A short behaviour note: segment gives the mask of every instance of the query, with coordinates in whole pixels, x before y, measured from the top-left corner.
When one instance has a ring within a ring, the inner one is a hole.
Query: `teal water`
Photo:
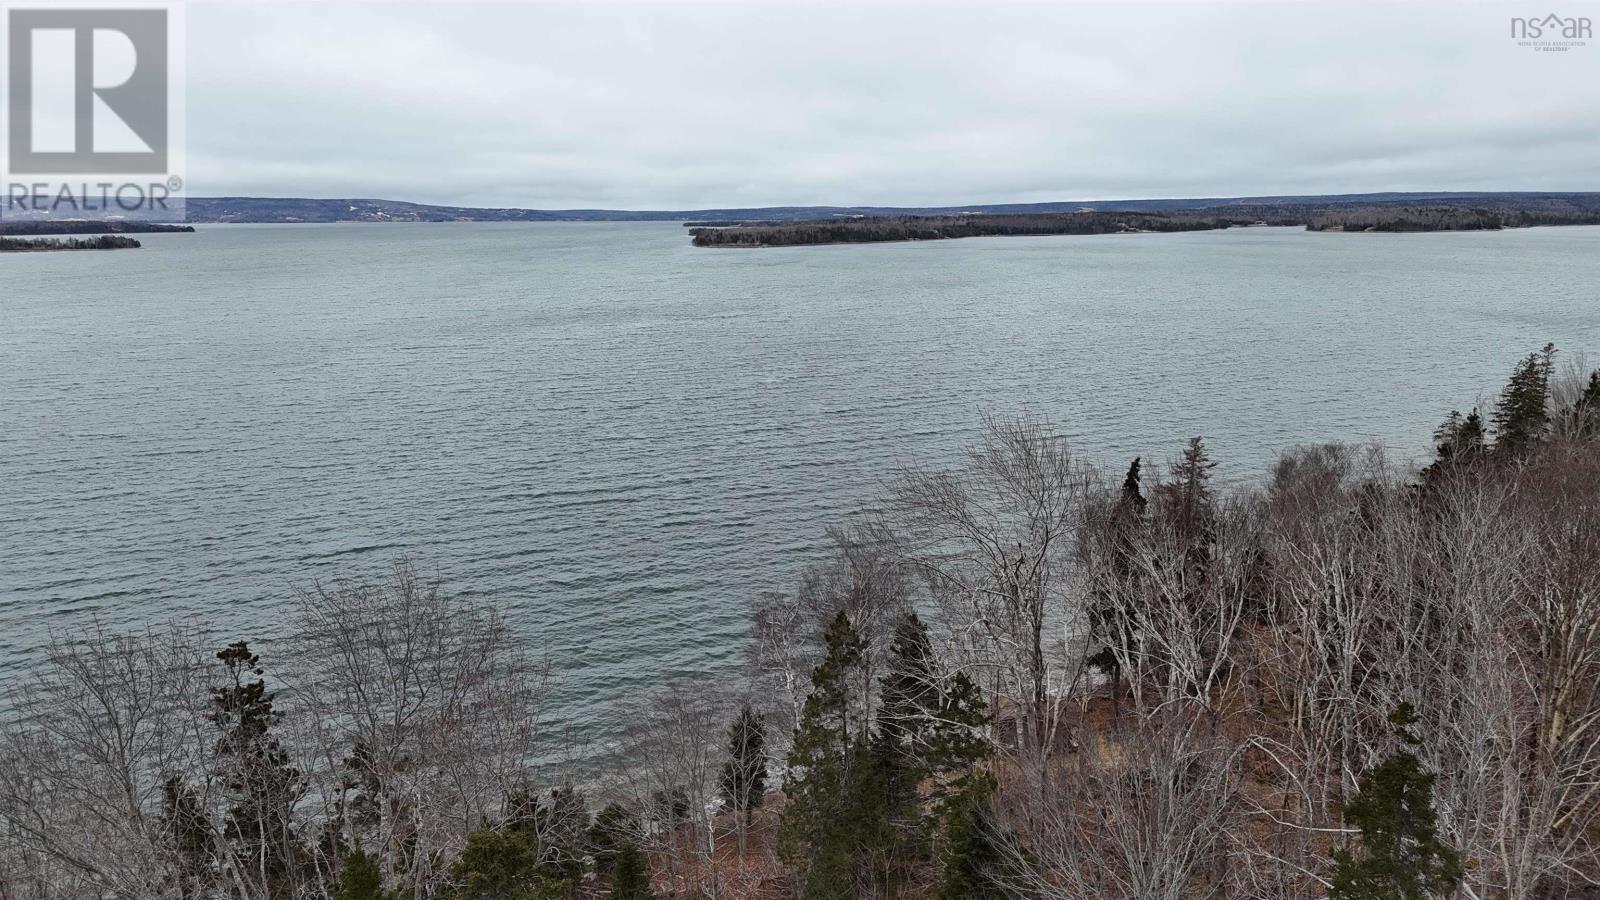
[[[1497,390],[1515,359],[1549,339],[1600,362],[1600,227],[1415,235],[1341,235],[1272,228],[1171,235],[973,239],[935,243],[697,251],[676,224],[205,226],[195,235],[151,235],[141,251],[9,255],[0,263],[0,681],[16,677],[51,631],[93,618],[124,628],[198,613],[227,638],[269,639],[296,584],[375,571],[405,553],[458,589],[497,597],[534,648],[548,649],[563,679],[552,700],[555,722],[604,729],[608,703],[635,686],[740,667],[747,597],[787,586],[821,544],[823,529],[869,499],[897,463],[952,460],[988,410],[1048,415],[1086,456],[1118,470],[1136,453],[1162,460],[1202,433],[1231,478],[1251,477],[1287,444],[1335,439],[1382,441],[1398,458],[1419,457],[1442,415]]]

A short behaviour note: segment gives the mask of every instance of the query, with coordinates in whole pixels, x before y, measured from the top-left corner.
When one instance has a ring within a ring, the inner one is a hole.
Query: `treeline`
[[[809,222],[748,224],[726,227],[690,227],[694,245],[704,247],[749,247],[948,239],[979,236],[1068,235],[1209,230],[1229,227],[1228,221],[1210,215],[1082,212],[1061,214],[869,217]]]
[[[629,699],[606,746],[589,749],[539,725],[543,670],[486,600],[448,593],[404,564],[377,581],[344,581],[300,592],[283,634],[259,652],[191,625],[122,636],[99,628],[57,639],[45,664],[12,685],[0,729],[0,896],[384,900],[604,897],[997,898],[1094,900],[1472,898],[1579,899],[1600,880],[1600,372],[1561,362],[1552,346],[1519,361],[1493,407],[1448,416],[1426,469],[1398,471],[1374,448],[1335,445],[1289,448],[1255,486],[1220,490],[1205,441],[1195,437],[1164,467],[1137,459],[1115,474],[1086,465],[1043,421],[996,419],[958,465],[902,469],[867,511],[832,533],[834,552],[788,592],[753,599],[748,676],[736,683],[673,681]]]
[[[12,238],[0,237],[0,252],[24,252],[74,250],[106,250],[138,248],[142,246],[139,240],[119,235],[105,234],[94,237],[57,239],[45,238]]]
[[[33,221],[0,222],[0,235],[72,235],[95,234],[163,233],[193,233],[193,226],[129,221],[112,221],[46,220]]]
[[[752,221],[730,225],[697,222],[686,225],[696,247],[749,247],[939,239],[1008,235],[1058,235],[1207,230],[1252,225],[1305,226],[1310,231],[1412,232],[1454,230],[1493,230],[1540,225],[1600,225],[1600,198],[1528,196],[1501,200],[1476,198],[1477,205],[1439,200],[1423,205],[1390,202],[1358,205],[1290,203],[1218,206],[1179,213],[1149,213],[1094,211],[1041,214],[989,214],[926,216],[869,216],[802,222]]]

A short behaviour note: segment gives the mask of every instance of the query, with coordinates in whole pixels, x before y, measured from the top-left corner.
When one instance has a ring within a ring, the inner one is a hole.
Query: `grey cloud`
[[[912,205],[1054,199],[1428,189],[1599,189],[1600,43],[1559,54],[1532,52],[1509,39],[1508,19],[1527,7],[1476,4],[1004,4],[1000,5],[508,3],[243,2],[196,4],[188,11],[190,186],[196,194],[368,196],[481,205],[662,208],[829,203]]]

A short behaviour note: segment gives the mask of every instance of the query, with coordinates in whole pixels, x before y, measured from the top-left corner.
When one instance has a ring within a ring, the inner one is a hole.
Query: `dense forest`
[[[0,236],[11,235],[25,235],[29,236],[46,235],[121,234],[140,233],[191,233],[195,230],[193,226],[116,220],[110,221],[52,220],[0,222]]]
[[[979,236],[1020,235],[1067,235],[1208,230],[1228,227],[1228,221],[1216,217],[1186,214],[1081,212],[1063,214],[869,217],[835,220],[724,227],[696,227],[689,229],[696,247],[762,246],[948,239]]]
[[[747,677],[736,681],[674,680],[631,698],[611,743],[591,749],[540,726],[546,670],[489,599],[421,577],[411,568],[302,589],[276,635],[237,635],[192,621],[121,634],[103,626],[57,636],[45,663],[11,682],[0,715],[0,897],[286,900],[529,900],[533,898],[1071,898],[1077,900],[1477,898],[1579,900],[1600,883],[1600,375],[1546,347],[1518,362],[1494,404],[1445,417],[1426,468],[1398,469],[1375,448],[1337,444],[1288,448],[1254,484],[1222,489],[1205,441],[1194,437],[1163,466],[1137,458],[1104,472],[1077,456],[1046,421],[994,418],[968,453],[949,466],[908,466],[829,536],[833,552],[785,593],[751,598]]]
[[[93,237],[57,239],[45,238],[18,238],[0,237],[0,252],[23,252],[77,250],[106,250],[136,248],[143,246],[137,239],[111,234],[103,234]]]
[[[984,214],[924,216],[862,216],[811,221],[754,221],[730,223],[693,222],[686,224],[696,247],[750,247],[942,239],[979,236],[1028,235],[1069,235],[1204,230],[1253,225],[1302,226],[1313,231],[1412,232],[1454,230],[1495,230],[1512,227],[1600,224],[1600,198],[1533,196],[1483,200],[1481,205],[1435,202],[1424,205],[1399,203],[1349,204],[1284,203],[1222,206],[1174,212],[1135,212],[1091,211],[1026,214]]]
[[[1353,231],[1408,232],[1478,230],[1498,230],[1504,227],[1503,217],[1489,210],[1442,207],[1358,207],[1326,212],[1316,216],[1305,226],[1312,231]]]

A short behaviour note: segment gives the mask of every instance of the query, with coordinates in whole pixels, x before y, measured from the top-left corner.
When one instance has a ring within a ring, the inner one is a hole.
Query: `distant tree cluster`
[[[747,678],[667,681],[628,698],[605,747],[590,749],[540,725],[543,672],[489,602],[447,593],[403,563],[377,581],[343,581],[302,592],[282,636],[259,647],[191,624],[126,635],[100,628],[57,637],[45,664],[10,686],[0,711],[0,897],[276,900],[544,900],[548,898],[937,898],[941,900],[1420,900],[1456,897],[1577,900],[1600,883],[1600,371],[1568,363],[1549,345],[1519,361],[1491,407],[1447,417],[1425,469],[1398,471],[1374,448],[1328,445],[1288,448],[1259,483],[1225,489],[1203,438],[1189,439],[1163,467],[1138,458],[1116,474],[1083,463],[1045,421],[998,419],[955,465],[903,468],[866,512],[831,533],[832,551],[789,592],[753,598]]]
[[[14,238],[0,237],[0,252],[27,252],[69,250],[109,250],[141,247],[140,242],[136,239],[118,235],[106,234],[94,237],[58,239],[42,238]]]

